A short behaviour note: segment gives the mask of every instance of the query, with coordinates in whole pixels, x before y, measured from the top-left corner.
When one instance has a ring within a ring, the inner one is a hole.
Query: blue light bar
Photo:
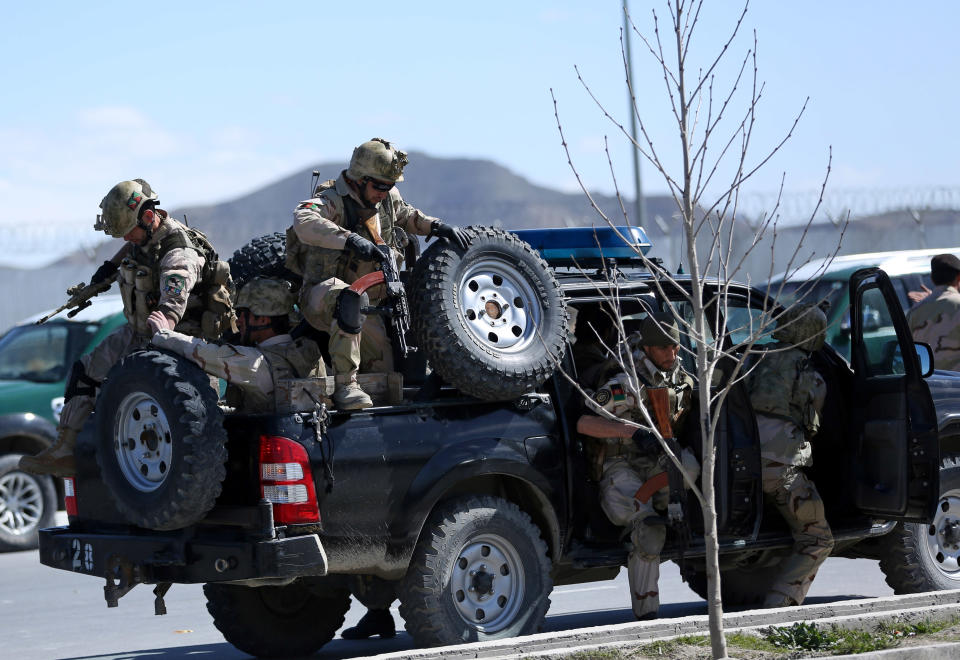
[[[641,227],[619,226],[618,231],[629,241],[628,245],[609,225],[600,227],[572,227],[548,229],[519,230],[512,232],[532,246],[551,266],[564,266],[599,267],[603,259],[614,259],[619,263],[643,263],[636,250],[646,255],[651,248],[649,239]]]

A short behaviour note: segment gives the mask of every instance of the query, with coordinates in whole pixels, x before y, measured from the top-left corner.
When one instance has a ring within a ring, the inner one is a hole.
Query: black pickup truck
[[[503,400],[466,395],[472,383],[428,376],[406,362],[401,402],[350,413],[319,407],[262,416],[222,410],[199,368],[155,350],[129,356],[108,378],[77,448],[78,475],[66,483],[69,526],[42,530],[39,555],[45,565],[103,579],[109,607],[138,583],[156,585],[156,612],[164,613],[163,593],[174,583],[203,583],[209,611],[227,641],[256,656],[309,655],[332,638],[343,622],[355,576],[371,576],[394,584],[407,630],[419,645],[449,644],[535,633],[545,618],[553,586],[615,577],[628,556],[622,533],[605,518],[575,423],[584,410],[581,396],[566,378],[546,368],[511,368],[537,341],[536,328],[557,315],[557,303],[595,321],[613,281],[627,326],[669,305],[688,319],[693,314],[688,301],[661,293],[649,272],[631,268],[630,257],[609,243],[596,276],[569,266],[571,253],[583,267],[598,241],[591,232],[520,232],[560,293],[552,299],[520,259],[472,246],[465,255],[437,243],[421,257],[418,285],[452,259],[451,319],[428,318],[415,325],[417,342],[444,344],[436,328],[449,323],[492,365],[494,377],[477,370],[481,393],[495,386],[498,367],[504,381],[542,371],[543,379]],[[897,593],[960,587],[960,375],[933,371],[929,346],[915,345],[885,273],[869,268],[851,277],[851,363],[826,345],[814,358],[829,387],[821,431],[813,442],[815,463],[810,473],[825,502],[838,556],[876,558]],[[793,540],[779,515],[762,501],[756,421],[741,384],[728,396],[717,441],[717,490],[724,601],[734,605],[758,599]],[[696,592],[706,594],[700,514],[692,497],[687,516],[694,534],[684,553],[684,574]],[[765,296],[742,285],[728,286],[727,327],[742,328],[763,309]],[[563,370],[575,378],[577,353],[586,349],[591,332],[568,343],[565,323],[559,356]],[[681,442],[700,452],[697,425],[688,424]],[[675,559],[677,546],[669,533],[663,559]],[[708,283],[705,295],[714,295],[720,283]],[[413,316],[428,312],[414,300]]]

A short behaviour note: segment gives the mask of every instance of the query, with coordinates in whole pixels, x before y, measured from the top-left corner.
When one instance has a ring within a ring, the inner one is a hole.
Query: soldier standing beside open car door
[[[650,431],[588,413],[578,420],[577,432],[603,441],[590,443],[592,462],[603,470],[600,476],[601,506],[613,523],[630,529],[632,547],[628,559],[628,573],[633,613],[639,619],[656,618],[659,607],[658,585],[660,554],[666,538],[664,522],[660,515],[668,506],[670,488],[661,476],[666,472],[669,459],[662,451],[658,440]],[[681,367],[678,359],[679,329],[671,313],[660,313],[644,319],[639,338],[635,333],[628,338],[639,383],[639,394],[647,411],[651,410],[649,388],[666,388],[669,393],[669,413],[674,431],[678,430],[690,406],[693,380]],[[646,424],[645,420],[633,394],[627,373],[619,373],[599,388],[594,397],[597,404],[618,417]],[[699,464],[689,449],[682,449],[681,460],[690,478],[695,480],[699,474]]]
[[[375,138],[355,148],[348,168],[334,181],[327,181],[318,187],[313,198],[300,203],[294,211],[294,224],[287,232],[287,264],[304,278],[299,305],[307,321],[319,330],[330,333],[329,348],[335,379],[334,405],[341,409],[361,409],[372,405],[371,399],[357,384],[356,379],[361,363],[376,371],[392,371],[393,358],[385,326],[379,317],[365,317],[361,309],[368,304],[367,295],[354,292],[348,287],[361,277],[376,270],[386,256],[375,243],[382,242],[399,254],[402,248],[402,230],[416,235],[433,236],[455,241],[463,250],[467,245],[467,235],[460,229],[425,214],[403,201],[394,185],[403,179],[403,170],[408,162],[406,153],[381,138]],[[376,304],[382,294],[378,293],[372,303]]]
[[[153,310],[158,311],[165,325],[188,334],[216,339],[226,327],[232,327],[232,309],[228,292],[229,268],[225,262],[219,262],[214,250],[203,234],[172,219],[165,210],[157,208],[158,196],[143,178],[120,182],[111,189],[100,203],[101,211],[94,227],[115,238],[123,238],[127,243],[112,260],[106,261],[93,276],[92,284],[116,278],[119,283],[127,324],[116,330],[74,364],[65,391],[65,402],[61,413],[56,444],[35,456],[24,456],[20,462],[20,469],[37,474],[50,474],[61,477],[74,475],[74,449],[77,435],[94,407],[96,391],[112,366],[124,356],[145,345],[152,334],[146,320]]]
[[[825,380],[811,365],[811,354],[823,347],[827,322],[824,312],[817,305],[799,304],[784,311],[772,336],[780,342],[773,344],[749,377],[750,399],[756,415],[761,448],[762,472],[762,487],[767,499],[773,502],[790,527],[794,539],[793,552],[781,565],[764,601],[764,607],[778,607],[802,604],[821,563],[830,555],[834,542],[830,527],[826,520],[823,502],[814,484],[802,469],[813,464],[810,440],[819,430],[820,414],[826,394]]]
[[[960,371],[960,289],[960,260],[953,254],[946,253],[934,256],[931,260],[931,279],[935,286],[934,290],[909,312],[908,321],[914,340],[929,344],[933,350],[935,368],[953,371]]]

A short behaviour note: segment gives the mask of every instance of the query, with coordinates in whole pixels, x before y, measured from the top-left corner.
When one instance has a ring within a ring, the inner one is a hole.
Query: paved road
[[[153,616],[153,597],[149,587],[141,585],[122,598],[117,609],[108,609],[103,601],[102,580],[41,567],[34,552],[0,554],[0,645],[3,657],[44,660],[68,658],[125,659],[150,660],[242,658],[247,657],[225,642],[207,614],[200,585],[173,585],[166,599],[168,614],[162,617]],[[625,571],[616,580],[560,587],[554,591],[545,631],[556,631],[631,621]],[[871,596],[892,595],[875,561],[831,559],[826,562],[811,591],[808,603]],[[706,606],[680,579],[676,566],[669,562],[662,567],[661,589],[662,597],[661,615],[669,618],[706,613]],[[336,638],[315,657],[323,659],[352,658],[413,648],[412,640],[404,633],[389,641],[349,642]],[[356,603],[347,616],[346,627],[355,623],[364,612]]]

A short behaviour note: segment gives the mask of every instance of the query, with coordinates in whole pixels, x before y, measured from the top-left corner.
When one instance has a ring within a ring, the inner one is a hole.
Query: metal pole
[[[626,62],[626,69],[628,84],[628,108],[631,125],[631,135],[634,141],[638,143],[638,134],[637,119],[635,111],[635,101],[633,95],[634,88],[632,75],[631,38],[631,30],[628,19],[629,13],[627,0],[623,0],[623,16]],[[638,226],[645,227],[646,222],[641,182],[639,151],[635,146],[632,150],[635,182],[635,208],[636,222]]]

